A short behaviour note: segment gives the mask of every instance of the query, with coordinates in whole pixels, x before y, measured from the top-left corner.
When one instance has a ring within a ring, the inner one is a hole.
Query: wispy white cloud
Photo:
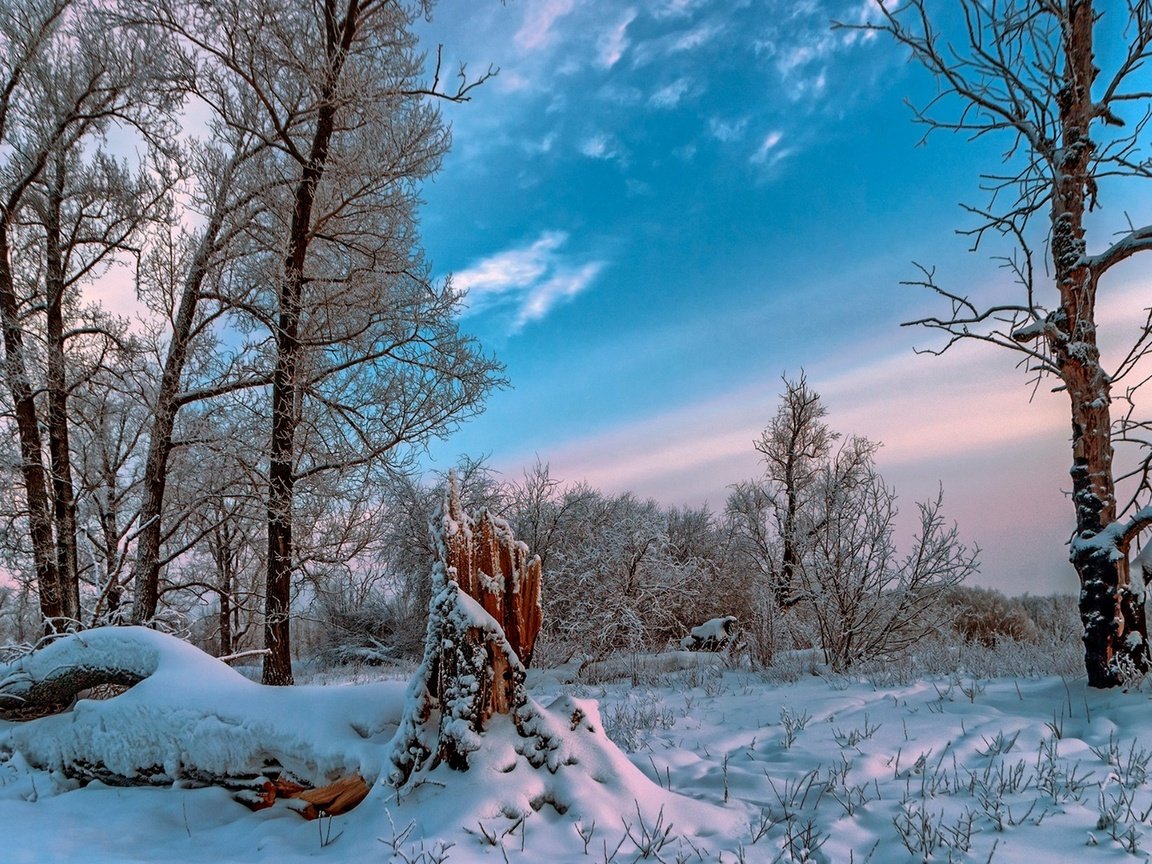
[[[743,139],[748,123],[748,118],[726,119],[711,117],[709,121],[709,131],[714,138],[724,143],[729,143]]]
[[[635,19],[637,15],[636,10],[629,8],[624,14],[620,20],[601,35],[598,41],[597,65],[604,69],[610,69],[619,61],[628,48],[630,43],[627,34],[628,27]]]
[[[669,48],[670,53],[677,53],[696,49],[710,42],[723,31],[723,27],[714,23],[704,23],[677,35],[670,43]]]
[[[771,169],[794,153],[794,148],[780,146],[784,136],[780,130],[772,130],[765,135],[749,160],[751,164]]]
[[[765,163],[776,149],[783,137],[781,132],[777,130],[773,130],[766,135],[757,149],[751,158],[752,162],[758,164]]]
[[[649,99],[649,103],[655,107],[668,109],[677,106],[693,85],[691,79],[686,76],[682,76],[654,92]]]
[[[454,274],[453,285],[464,294],[467,313],[473,315],[492,310],[503,310],[510,313],[509,330],[515,333],[528,323],[541,320],[559,305],[579,295],[591,285],[604,267],[604,261],[572,262],[562,250],[570,238],[564,231],[545,231],[532,243],[495,253]]]
[[[525,4],[525,13],[523,21],[513,38],[518,48],[527,52],[535,52],[547,47],[552,43],[556,35],[552,27],[557,20],[571,12],[575,4],[574,0],[535,0],[535,2]]]
[[[601,133],[585,139],[580,143],[579,148],[581,154],[592,159],[605,160],[613,159],[620,155],[620,150],[614,139],[609,135]]]
[[[555,131],[544,134],[541,138],[532,138],[526,139],[522,142],[521,146],[524,152],[534,156],[550,154],[554,148],[558,137]]]
[[[542,319],[558,304],[570,300],[584,291],[594,280],[603,268],[603,262],[594,261],[575,267],[557,267],[552,276],[538,283],[525,293],[514,322],[517,329],[527,323]]]

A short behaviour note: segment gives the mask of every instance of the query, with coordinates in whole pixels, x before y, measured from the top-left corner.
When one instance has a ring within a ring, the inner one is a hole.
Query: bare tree
[[[1124,508],[1117,505],[1113,441],[1139,439],[1149,426],[1130,413],[1117,420],[1111,410],[1117,394],[1131,404],[1148,375],[1144,361],[1152,344],[1151,320],[1146,316],[1134,340],[1114,365],[1102,361],[1098,340],[1097,291],[1115,266],[1152,246],[1152,226],[1131,228],[1090,252],[1087,215],[1098,206],[1105,178],[1152,176],[1152,167],[1139,155],[1152,97],[1142,72],[1152,50],[1152,7],[1144,0],[1130,0],[1099,11],[1091,0],[1012,0],[1000,3],[961,0],[957,39],[950,39],[920,0],[894,4],[878,0],[879,22],[859,26],[890,35],[936,78],[940,94],[915,115],[930,130],[953,130],[974,137],[1001,133],[1008,142],[1004,169],[986,177],[993,194],[987,206],[966,208],[979,222],[970,232],[976,247],[987,235],[1002,235],[1016,248],[1004,262],[1017,287],[1004,290],[1005,301],[983,305],[939,286],[929,269],[920,282],[946,299],[950,313],[913,322],[942,331],[948,338],[942,351],[961,339],[974,338],[1017,352],[1032,374],[1055,377],[1070,401],[1072,438],[1072,498],[1077,522],[1069,556],[1080,578],[1086,666],[1090,686],[1107,687],[1120,683],[1117,660],[1145,669],[1148,661],[1147,633],[1142,593],[1131,588],[1128,558],[1130,544],[1152,524],[1152,507],[1147,506],[1149,458],[1143,458],[1136,495]],[[1094,36],[1119,13],[1125,42],[1107,73],[1096,67]],[[1047,247],[1045,257],[1035,254],[1038,235]]]
[[[773,588],[778,606],[785,607],[793,603],[792,589],[800,554],[800,540],[797,535],[798,518],[806,494],[816,480],[838,434],[831,431],[823,421],[827,411],[816,392],[808,386],[806,375],[802,372],[797,380],[784,379],[785,389],[773,419],[754,446],[764,459],[765,479],[774,489],[776,526],[781,548],[778,572],[774,573]]]
[[[449,136],[427,97],[465,101],[474,83],[463,79],[454,92],[441,88],[438,68],[426,87],[411,25],[432,3],[379,0],[330,0],[305,6],[283,0],[197,2],[150,0],[123,16],[145,39],[170,38],[185,71],[180,84],[209,115],[210,136],[189,146],[189,194],[201,218],[189,236],[158,244],[149,265],[152,304],[167,320],[145,475],[136,560],[134,620],[145,623],[154,616],[162,589],[161,568],[174,552],[164,547],[175,535],[165,501],[170,462],[178,449],[179,415],[190,406],[251,393],[250,412],[261,401],[268,417],[266,638],[270,651],[265,680],[290,683],[288,623],[293,577],[301,574],[312,537],[294,538],[294,508],[307,498],[305,509],[342,484],[358,483],[380,461],[397,461],[401,446],[442,432],[477,409],[500,369],[455,328],[456,295],[448,284],[432,284],[418,246],[414,214],[418,182],[438,166]],[[207,351],[220,328],[245,336],[242,349],[229,348],[227,362],[213,364]]]
[[[960,543],[956,526],[947,527],[940,513],[941,499],[919,504],[920,529],[909,554],[900,560],[895,543],[896,496],[876,470],[872,458],[879,445],[856,436],[847,440],[837,453],[818,468],[815,494],[801,515],[804,540],[800,563],[801,581],[798,598],[815,620],[826,662],[838,672],[864,660],[888,659],[940,627],[939,607],[947,591],[976,570],[976,552]]]
[[[300,106],[278,118],[278,146],[285,155],[281,169],[292,181],[278,227],[282,237],[276,283],[269,464],[265,684],[292,682],[288,643],[289,589],[294,560],[292,511],[297,481],[351,462],[378,459],[404,442],[418,441],[469,414],[492,384],[496,365],[479,357],[470,341],[457,335],[451,317],[457,297],[446,287],[437,290],[427,279],[414,238],[413,184],[437,168],[448,136],[424,96],[437,91],[419,86],[420,60],[410,28],[416,12],[428,13],[430,5],[329,0],[293,31],[276,29],[261,50],[318,60],[300,81],[268,81],[269,91],[282,104]],[[315,436],[345,453],[321,452],[300,463],[301,400],[310,397],[330,408],[322,415],[333,434]],[[448,98],[465,99],[468,84]]]
[[[173,105],[165,88],[154,86],[161,57],[111,28],[100,4],[27,0],[0,10],[0,239],[0,320],[3,326],[6,382],[15,420],[32,553],[43,612],[49,628],[80,619],[76,540],[77,528],[69,436],[69,340],[84,335],[116,336],[93,320],[83,326],[67,315],[76,309],[77,286],[99,274],[108,261],[127,246],[158,199],[163,184],[147,173],[135,176],[98,149],[103,136],[114,127],[142,132],[146,141]],[[36,392],[46,392],[46,407],[37,405]],[[47,432],[47,466],[45,462],[43,430]]]

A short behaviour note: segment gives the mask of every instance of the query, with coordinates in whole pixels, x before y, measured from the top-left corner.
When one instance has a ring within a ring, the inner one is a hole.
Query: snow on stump
[[[728,647],[736,637],[737,618],[730,615],[711,619],[700,625],[691,629],[688,635],[681,640],[680,645],[682,649],[690,651],[703,651],[718,652]]]
[[[447,497],[432,517],[430,528],[438,559],[432,573],[433,587],[423,660],[410,685],[408,703],[394,752],[393,785],[403,786],[413,771],[429,762],[466,771],[469,753],[479,748],[481,736],[494,715],[508,716],[527,738],[533,717],[523,682],[541,624],[540,595],[541,571],[539,557],[531,556],[526,545],[516,540],[509,525],[486,511],[475,521],[462,509],[456,477],[450,473]]]
[[[596,702],[563,696],[544,708],[527,694],[521,651],[529,657],[539,628],[540,565],[514,537],[507,524],[484,513],[475,521],[462,511],[456,479],[450,475],[447,497],[430,522],[439,561],[433,566],[433,589],[423,660],[410,683],[403,718],[392,744],[390,782],[400,814],[417,813],[426,836],[476,828],[486,837],[505,836],[545,806],[579,825],[676,825],[679,833],[700,838],[732,831],[743,818],[719,806],[676,795],[647,778],[606,735]],[[485,819],[505,824],[485,827]]]

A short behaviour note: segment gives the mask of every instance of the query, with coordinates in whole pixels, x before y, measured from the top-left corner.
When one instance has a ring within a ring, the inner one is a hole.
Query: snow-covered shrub
[[[681,639],[680,644],[681,648],[691,651],[719,651],[729,647],[737,637],[737,619],[734,615],[712,618],[702,624],[692,628],[686,636]]]
[[[960,675],[980,679],[1057,676],[1076,677],[1083,674],[1083,646],[1078,641],[1054,638],[1046,634],[1035,640],[1026,642],[1003,638],[991,646],[965,641],[953,633],[945,631],[927,637],[905,652],[896,663],[881,659],[860,664],[853,668],[862,674],[875,686],[908,686],[925,678]]]
[[[1040,631],[1030,617],[1024,603],[1018,598],[1010,598],[997,591],[978,587],[957,586],[948,592],[944,602],[949,607],[953,630],[965,641],[978,643],[987,647],[994,647],[1000,640],[1033,641],[1039,637]]]
[[[38,639],[42,633],[42,627],[37,597],[35,593],[26,587],[15,585],[0,585],[0,645],[15,644],[22,644]]]
[[[419,656],[422,649],[421,635],[411,623],[413,618],[420,619],[402,598],[388,598],[382,591],[376,591],[363,598],[356,599],[343,594],[326,595],[314,605],[319,628],[318,641],[318,660],[334,665],[355,664],[379,665],[399,659]]]
[[[1039,633],[1048,638],[1060,642],[1065,642],[1079,646],[1083,632],[1083,625],[1080,617],[1077,598],[1071,594],[1027,595],[1018,598]]]
[[[688,627],[723,610],[713,608],[716,577],[709,564],[693,557],[681,561],[669,539],[667,514],[653,501],[642,501],[629,494],[609,497],[579,485],[560,493],[552,503],[555,510],[544,563],[544,626],[552,644],[567,644],[573,655],[604,657],[614,652],[647,650],[678,640]]]
[[[909,553],[900,558],[894,540],[896,512],[895,493],[886,485],[873,464],[876,444],[854,437],[821,470],[816,496],[804,513],[805,547],[800,558],[800,602],[812,612],[826,661],[838,672],[866,660],[890,658],[940,629],[940,607],[947,592],[976,570],[976,554],[959,541],[957,527],[947,526],[941,514],[942,497],[919,505],[920,526]]]

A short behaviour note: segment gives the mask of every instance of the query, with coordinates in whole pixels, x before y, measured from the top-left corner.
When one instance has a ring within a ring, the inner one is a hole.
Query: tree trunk
[[[7,223],[0,220],[0,323],[3,329],[6,383],[11,396],[16,423],[21,461],[21,474],[28,510],[29,531],[41,609],[46,633],[56,632],[64,612],[61,587],[53,540],[52,518],[47,489],[48,478],[42,459],[42,443],[32,388],[28,374],[24,343],[24,336],[10,263],[10,249]]]
[[[234,584],[232,543],[226,522],[216,530],[215,549],[219,601],[220,605],[218,617],[219,633],[219,656],[229,656],[235,651],[232,623],[232,593]]]
[[[144,473],[141,482],[143,494],[133,578],[134,596],[131,619],[133,624],[148,624],[156,614],[159,597],[160,556],[163,534],[162,520],[169,460],[174,446],[173,436],[176,417],[181,406],[178,398],[203,284],[219,238],[225,206],[221,194],[216,203],[216,209],[198,244],[181,290],[180,300],[154,406]],[[228,184],[222,181],[226,191]]]
[[[1081,583],[1080,612],[1084,628],[1085,662],[1090,687],[1110,687],[1122,682],[1117,662],[1121,658],[1143,670],[1147,663],[1146,626],[1142,601],[1130,590],[1126,550],[1099,541],[1102,532],[1116,520],[1109,378],[1101,366],[1095,323],[1096,280],[1086,257],[1084,215],[1094,182],[1091,175],[1091,161],[1095,148],[1088,132],[1095,111],[1090,88],[1098,72],[1093,63],[1093,28],[1096,18],[1090,1],[1072,0],[1067,4],[1066,63],[1058,98],[1062,139],[1053,191],[1051,253],[1062,306],[1050,346],[1071,401],[1073,462],[1071,473],[1077,526],[1070,556]]]
[[[290,638],[291,575],[293,570],[293,510],[295,470],[295,436],[298,419],[300,342],[299,331],[306,263],[312,232],[312,212],[317,191],[325,170],[335,126],[337,88],[348,49],[359,26],[359,4],[352,0],[343,21],[336,21],[334,3],[325,6],[325,32],[328,66],[317,109],[316,124],[308,155],[295,190],[279,297],[279,315],[276,334],[276,361],[273,375],[267,518],[268,543],[265,618],[265,659],[262,678],[264,684],[292,685]]]
[[[63,306],[65,287],[64,251],[61,240],[61,213],[66,175],[65,156],[56,157],[45,213],[47,388],[47,426],[57,567],[60,589],[61,617],[78,623],[80,619],[76,510],[70,453]]]

